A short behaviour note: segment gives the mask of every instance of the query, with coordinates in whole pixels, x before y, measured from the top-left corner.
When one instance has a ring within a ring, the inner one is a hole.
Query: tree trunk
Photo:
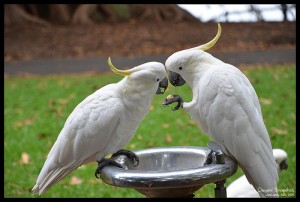
[[[174,20],[175,22],[184,21],[200,21],[191,14],[185,10],[180,8],[180,7],[174,4],[168,4],[162,11],[162,13],[164,13],[165,18],[168,19]]]
[[[96,11],[98,5],[96,4],[82,4],[78,6],[73,15],[71,22],[73,24],[78,24],[91,25],[95,24],[92,19],[91,21],[90,15],[95,11]]]
[[[117,12],[112,9],[111,5],[104,4],[100,4],[99,7],[99,9],[104,16],[105,20],[105,21],[112,22],[114,23],[118,21],[118,17],[119,19]]]
[[[132,4],[131,7],[132,13],[134,18],[136,18],[140,21],[151,21],[153,20],[159,23],[163,21],[171,21],[175,22],[184,21],[199,21],[199,20],[186,11],[182,9],[176,5],[172,4],[149,4],[151,5],[145,4]]]
[[[70,22],[71,18],[71,11],[67,4],[50,4],[49,7],[50,12],[49,19],[52,22],[62,24],[68,24]]]
[[[39,16],[38,10],[36,4],[28,4],[28,7],[31,13],[35,16]]]
[[[142,4],[133,4],[135,5],[131,5],[131,9],[133,17],[137,19],[139,21],[151,21],[153,20],[159,23],[163,20],[161,15],[160,14],[160,7],[162,7],[162,5],[161,4],[159,8],[159,5],[155,4],[148,5]]]
[[[23,8],[16,4],[5,4],[4,7],[4,24],[7,25],[17,24],[24,23],[31,23],[44,26],[49,26],[50,24],[46,21],[37,17],[34,16],[26,12]]]
[[[283,16],[283,21],[288,21],[287,16],[287,4],[281,4],[281,9]]]
[[[62,24],[70,24],[93,25],[96,23],[104,21],[109,22],[119,22],[124,21],[124,18],[120,12],[125,12],[116,7],[115,7],[110,4],[70,4],[72,5],[64,4],[24,4],[20,5],[14,4],[4,4],[5,6],[4,21],[5,25],[16,23],[24,23],[28,22],[43,25],[50,25],[50,22]],[[199,21],[199,20],[183,9],[174,4],[126,4],[130,11],[127,10],[127,15],[126,20],[130,19],[134,19],[141,22],[148,21],[154,21],[158,23],[166,21],[178,22],[181,21]]]

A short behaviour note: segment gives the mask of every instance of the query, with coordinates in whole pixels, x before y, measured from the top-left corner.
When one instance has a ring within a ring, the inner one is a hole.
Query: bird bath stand
[[[215,194],[215,198],[226,198],[226,189],[224,186],[225,180],[237,171],[237,166],[236,162],[228,157],[214,146],[210,147],[210,145],[217,145],[213,142],[209,142],[209,148],[190,146],[181,146],[154,148],[134,151],[134,152],[139,158],[139,165],[134,167],[129,159],[124,155],[116,156],[112,158],[123,166],[124,169],[114,166],[109,165],[104,167],[101,172],[101,179],[106,183],[113,186],[127,188],[131,188],[146,196],[151,198],[166,197],[172,198],[177,197],[194,197],[193,193],[206,184],[212,183],[216,183]]]

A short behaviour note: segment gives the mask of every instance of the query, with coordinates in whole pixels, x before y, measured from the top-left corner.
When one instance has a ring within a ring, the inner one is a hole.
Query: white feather
[[[71,172],[83,164],[93,161],[99,160],[109,154],[113,153],[122,148],[128,143],[134,134],[138,126],[146,115],[148,113],[152,99],[155,94],[159,84],[157,80],[161,81],[165,76],[165,69],[163,64],[155,62],[149,62],[131,69],[132,73],[117,83],[108,85],[103,87],[87,97],[75,108],[66,121],[56,141],[50,151],[39,175],[35,185],[32,190],[33,193],[43,194],[53,185],[58,182]]]
[[[276,190],[276,186],[278,179],[275,160],[272,154],[272,148],[269,136],[263,120],[261,109],[257,95],[249,80],[240,70],[233,66],[223,62],[202,50],[190,49],[181,51],[175,53],[168,58],[165,64],[167,70],[179,73],[192,89],[193,95],[192,102],[183,102],[183,109],[190,113],[191,117],[198,122],[203,132],[211,137],[224,148],[223,152],[237,160],[238,163],[243,170],[248,180],[256,189],[261,188],[265,190]],[[276,195],[276,191],[267,194],[269,196]],[[261,192],[262,197],[268,196],[265,193]]]
[[[246,197],[249,198],[259,198],[260,196],[259,194],[254,188],[248,181],[245,175],[243,175],[231,183],[227,188],[227,197],[230,198]],[[273,149],[273,154],[275,158],[277,165],[277,171],[278,173],[281,171],[280,168],[280,163],[287,159],[287,155],[285,151],[280,149]]]

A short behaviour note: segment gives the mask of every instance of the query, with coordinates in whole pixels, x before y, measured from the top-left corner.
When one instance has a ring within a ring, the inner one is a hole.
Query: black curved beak
[[[182,77],[180,74],[170,71],[168,71],[168,78],[171,84],[176,87],[177,86],[181,86],[185,84],[186,82]]]
[[[285,160],[281,162],[279,166],[280,166],[280,170],[287,169],[288,168],[288,164],[287,164],[286,160]]]
[[[159,84],[158,88],[156,92],[156,94],[164,94],[164,93],[168,87],[168,80],[166,76],[162,81],[159,82]],[[163,90],[161,90],[162,87]]]

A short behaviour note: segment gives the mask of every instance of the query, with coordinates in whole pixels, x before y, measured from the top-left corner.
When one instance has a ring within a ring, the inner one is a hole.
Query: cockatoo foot
[[[183,102],[184,102],[182,98],[178,95],[170,94],[172,95],[167,96],[167,98],[163,101],[162,105],[165,106],[167,106],[175,102],[178,102],[177,106],[176,106],[173,108],[172,109],[173,111],[177,110],[181,107],[183,106]]]
[[[132,162],[134,167],[138,166],[139,162],[139,157],[133,152],[125,149],[121,149],[117,151],[118,152],[113,153],[111,157],[113,157],[119,155],[124,155],[128,157]]]
[[[123,168],[122,165],[111,159],[107,159],[103,158],[99,161],[96,162],[98,162],[98,166],[95,172],[96,179],[97,177],[99,180],[98,174],[100,174],[102,169],[106,166],[109,165],[117,166],[118,167]]]

